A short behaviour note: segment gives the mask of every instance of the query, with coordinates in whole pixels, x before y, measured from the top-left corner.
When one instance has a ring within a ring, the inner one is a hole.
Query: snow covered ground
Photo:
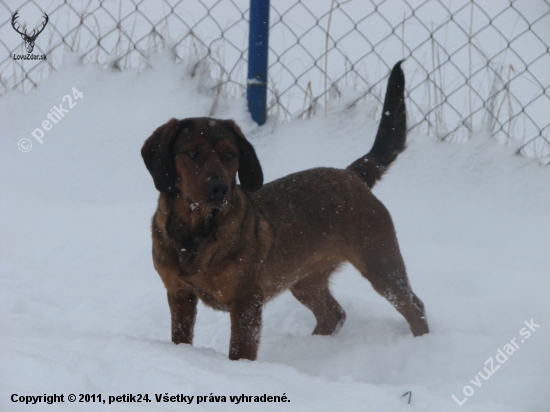
[[[413,288],[426,305],[432,333],[414,339],[404,319],[349,265],[334,278],[333,292],[347,313],[347,322],[336,337],[310,336],[315,323],[313,315],[287,292],[266,306],[259,359],[255,362],[228,360],[229,315],[200,306],[193,346],[171,344],[169,314],[164,287],[152,266],[149,226],[158,196],[140,155],[141,145],[154,129],[172,117],[208,116],[214,101],[199,79],[186,78],[184,70],[161,55],[153,60],[153,70],[114,73],[70,62],[25,96],[12,90],[0,99],[0,189],[1,207],[0,282],[0,411],[232,411],[236,410],[321,411],[548,411],[550,407],[550,302],[550,170],[529,159],[514,156],[514,147],[498,145],[481,132],[465,144],[439,143],[421,134],[409,135],[408,147],[374,191],[392,213]],[[344,167],[369,150],[378,124],[363,104],[349,111],[257,128],[248,118],[245,100],[221,100],[213,116],[236,119],[257,149],[267,182],[295,171],[318,166]],[[68,93],[72,97],[74,87],[84,94],[59,122],[44,132],[41,144],[31,135]],[[125,394],[149,394],[150,403],[68,403],[68,394],[102,394],[102,399]],[[24,396],[64,394],[65,403],[27,405],[10,401],[13,394]],[[239,395],[286,395],[290,403],[233,403],[228,396]],[[192,404],[156,402],[155,394],[194,396]],[[18,150],[18,142],[25,137],[34,145],[28,153]],[[226,402],[208,402],[209,395],[226,396]],[[412,391],[410,406],[402,394]],[[490,370],[492,357],[494,374],[484,381]]]

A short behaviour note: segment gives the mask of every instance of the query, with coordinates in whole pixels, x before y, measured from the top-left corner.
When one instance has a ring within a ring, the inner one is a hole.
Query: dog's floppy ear
[[[181,122],[176,119],[171,119],[170,121],[156,129],[152,135],[146,140],[141,150],[141,154],[148,170],[153,178],[156,189],[164,193],[170,192],[174,188],[175,180],[175,169],[172,151],[173,144],[175,139],[181,130]]]
[[[247,140],[238,125],[232,120],[226,120],[226,123],[229,128],[235,135],[239,149],[240,155],[240,163],[238,173],[241,187],[247,191],[254,192],[260,189],[263,185],[263,174],[262,169],[254,149],[252,145]]]

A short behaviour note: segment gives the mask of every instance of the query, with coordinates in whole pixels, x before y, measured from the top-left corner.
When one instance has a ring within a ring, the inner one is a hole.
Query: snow
[[[408,147],[373,190],[391,212],[414,291],[426,305],[431,333],[414,339],[404,319],[349,265],[332,280],[334,295],[347,312],[347,321],[338,334],[331,337],[310,336],[315,324],[314,316],[287,292],[265,306],[259,361],[228,361],[229,316],[200,305],[193,346],[170,343],[170,320],[165,290],[151,263],[150,220],[156,206],[157,192],[139,154],[143,141],[168,119],[209,115],[217,96],[207,91],[200,79],[186,78],[185,69],[162,54],[152,60],[153,68],[143,71],[108,72],[68,59],[62,68],[26,95],[12,90],[0,99],[0,133],[1,261],[0,407],[2,411],[188,410],[205,411],[255,410],[316,411],[546,411],[550,408],[549,385],[550,304],[548,299],[550,258],[550,170],[515,154],[512,146],[499,145],[481,132],[462,144],[440,143],[420,133],[409,134]],[[213,116],[235,119],[257,150],[267,182],[298,170],[319,166],[344,167],[369,150],[378,125],[366,105],[283,124],[270,121],[260,129],[250,120],[244,99],[221,98]],[[11,402],[11,395],[33,396],[57,394],[101,394],[103,398],[128,394],[149,394],[150,403],[70,403],[25,405]],[[74,86],[84,96],[38,141],[31,135]],[[487,381],[476,377],[493,358],[515,337],[519,347]],[[287,395],[289,403],[231,403],[229,395]],[[156,402],[155,393],[196,397],[192,404]],[[227,396],[227,402],[197,404],[196,396]],[[539,325],[522,344],[520,331],[530,320]],[[27,152],[18,151],[18,141],[28,137],[33,147]],[[469,385],[473,391],[461,408],[452,397],[462,400]],[[412,391],[410,406],[402,394]]]

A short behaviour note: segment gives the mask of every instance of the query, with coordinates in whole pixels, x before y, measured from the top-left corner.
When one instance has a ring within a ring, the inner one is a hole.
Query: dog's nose
[[[219,202],[223,201],[227,193],[228,189],[228,185],[224,182],[220,180],[211,180],[208,185],[210,200],[214,202]]]

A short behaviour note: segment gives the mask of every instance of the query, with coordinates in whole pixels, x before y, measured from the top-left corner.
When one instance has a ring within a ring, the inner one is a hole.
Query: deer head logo
[[[33,30],[31,34],[27,34],[26,28],[22,33],[20,25],[15,22],[18,17],[18,9],[12,17],[12,26],[17,33],[19,33],[25,42],[27,53],[32,53],[34,48],[35,42],[39,34],[43,31],[47,24],[49,19],[47,14],[44,12],[44,17],[45,19],[41,28]]]

